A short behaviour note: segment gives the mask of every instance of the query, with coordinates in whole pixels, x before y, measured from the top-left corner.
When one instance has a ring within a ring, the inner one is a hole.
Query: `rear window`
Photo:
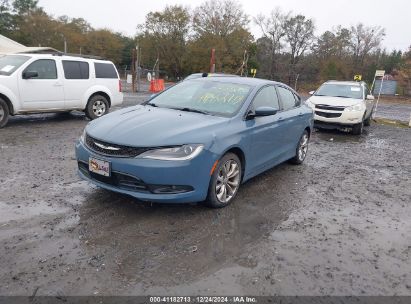
[[[17,55],[5,55],[7,56],[0,57],[0,75],[4,75],[9,76],[28,60],[31,58],[27,56]]]
[[[94,63],[95,68],[96,78],[101,78],[118,79],[118,75],[116,70],[113,64],[105,63],[96,63],[98,62]]]
[[[77,61],[71,61],[63,60],[62,63],[63,63],[64,73],[66,79],[89,79],[89,65],[87,62]]]

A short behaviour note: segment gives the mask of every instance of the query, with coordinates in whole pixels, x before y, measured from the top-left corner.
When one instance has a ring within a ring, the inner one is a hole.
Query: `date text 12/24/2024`
[[[179,296],[166,297],[161,296],[157,297],[150,297],[150,303],[257,303],[257,299],[255,297],[241,296],[196,296],[192,297],[188,296],[184,296],[178,297]]]

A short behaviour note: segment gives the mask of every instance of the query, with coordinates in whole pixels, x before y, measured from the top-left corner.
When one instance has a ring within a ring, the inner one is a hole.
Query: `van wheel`
[[[100,117],[108,113],[109,111],[109,104],[107,100],[104,96],[100,95],[94,95],[88,102],[85,111],[86,116],[92,120]]]
[[[307,131],[308,130],[305,130],[300,138],[298,145],[296,149],[296,154],[289,162],[296,165],[302,164],[306,157],[308,151],[309,135]]]
[[[212,175],[208,193],[207,201],[205,202],[208,207],[215,208],[221,208],[226,206],[230,204],[235,197],[237,193],[241,183],[242,167],[241,163],[238,157],[233,153],[227,153],[220,159]]]
[[[4,100],[0,98],[0,128],[2,128],[8,123],[9,115],[9,109],[7,104]]]
[[[352,134],[355,135],[361,135],[363,131],[364,123],[364,121],[361,122],[361,123],[354,125],[353,124],[352,130]]]

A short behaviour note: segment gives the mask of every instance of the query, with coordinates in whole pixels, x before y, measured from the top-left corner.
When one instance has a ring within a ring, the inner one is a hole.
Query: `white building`
[[[0,55],[3,55],[13,53],[32,53],[53,52],[58,52],[58,51],[52,48],[48,47],[27,47],[17,42],[2,35],[0,35]]]

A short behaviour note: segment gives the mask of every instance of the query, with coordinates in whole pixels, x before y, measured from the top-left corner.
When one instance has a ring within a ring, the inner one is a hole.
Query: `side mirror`
[[[316,91],[311,91],[310,90],[309,95],[313,95],[315,92]]]
[[[366,98],[368,100],[374,100],[375,99],[373,95],[367,95]]]
[[[22,75],[23,79],[28,79],[37,78],[38,76],[38,72],[36,71],[26,71],[25,73],[24,71]]]
[[[275,115],[278,111],[279,110],[272,107],[259,107],[255,109],[254,114],[255,117],[268,116]]]

